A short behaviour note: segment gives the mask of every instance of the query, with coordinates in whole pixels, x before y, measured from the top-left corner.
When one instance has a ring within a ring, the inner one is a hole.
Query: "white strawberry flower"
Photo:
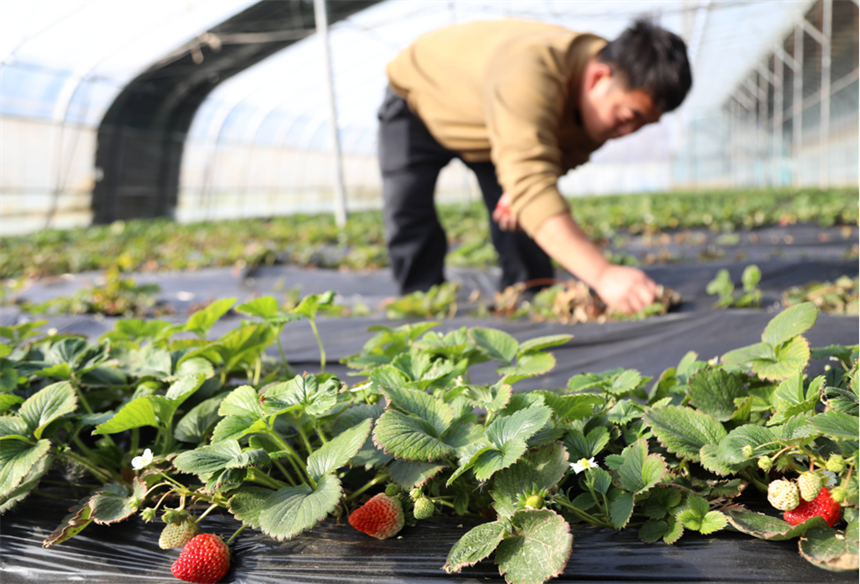
[[[576,462],[570,463],[571,468],[572,467],[576,474],[591,468],[598,468],[598,465],[594,461],[594,456],[589,459],[583,458]]]
[[[140,470],[152,463],[153,457],[152,451],[148,448],[146,448],[142,456],[137,456],[133,458],[131,462],[132,466],[135,470]]]

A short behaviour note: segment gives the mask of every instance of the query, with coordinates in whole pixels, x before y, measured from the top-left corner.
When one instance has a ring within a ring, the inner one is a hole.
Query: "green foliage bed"
[[[810,347],[803,334],[815,324],[819,309],[805,302],[774,316],[758,342],[703,363],[691,352],[655,380],[625,368],[576,375],[561,389],[516,392],[516,383],[555,368],[553,348],[569,341],[569,334],[518,341],[503,331],[477,327],[438,334],[432,322],[373,328],[361,352],[344,360],[357,376],[342,380],[325,372],[326,356],[315,325],[316,314],[333,300],[331,293],[306,297],[291,311],[283,311],[273,297],[262,297],[234,308],[248,319],[219,339],[208,339],[210,328],[235,304],[235,299],[219,300],[182,323],[123,319],[97,342],[69,335],[41,336],[37,331],[44,322],[0,328],[0,511],[6,512],[34,491],[51,467],[72,467],[98,483],[45,540],[45,546],[61,544],[93,522],[110,525],[139,513],[149,522],[170,509],[188,509],[198,523],[214,508],[225,508],[246,526],[279,540],[296,537],[330,514],[344,516],[365,496],[383,488],[404,501],[429,498],[437,512],[488,518],[452,547],[445,568],[452,573],[492,555],[508,582],[539,584],[561,573],[575,547],[569,523],[582,522],[613,529],[637,529],[642,541],[674,543],[688,531],[708,534],[728,527],[767,540],[799,539],[799,554],[828,571],[857,569],[858,346]],[[812,474],[841,501],[842,521],[829,526],[820,516],[792,525],[777,515],[753,512],[733,502],[745,490],[767,491],[769,482]],[[309,319],[321,352],[321,372],[294,376],[280,351],[267,355],[291,320]],[[496,361],[497,382],[478,386],[469,378],[472,365]],[[811,359],[830,359],[831,367],[815,379],[803,375]]]
[[[347,228],[339,230],[330,215],[299,215],[260,220],[241,220],[182,225],[166,220],[138,220],[66,231],[46,230],[23,237],[0,238],[0,279],[52,275],[107,269],[117,263],[125,271],[186,270],[212,266],[249,266],[278,263],[352,269],[373,269],[387,264],[381,212],[351,213]],[[856,224],[858,217],[857,188],[844,189],[785,191],[734,191],[680,194],[653,194],[579,198],[570,200],[574,215],[593,239],[602,239],[620,232],[637,234],[669,229],[704,227],[716,230],[731,230],[783,223],[814,222],[823,225]],[[486,212],[481,203],[440,207],[440,216],[452,243],[449,264],[465,266],[483,266],[495,264],[496,255],[489,241]]]

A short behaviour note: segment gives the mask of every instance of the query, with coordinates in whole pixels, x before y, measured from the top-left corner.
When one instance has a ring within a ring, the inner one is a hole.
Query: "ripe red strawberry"
[[[172,566],[171,571],[174,576],[181,580],[198,584],[215,584],[224,578],[230,567],[230,552],[228,547],[221,538],[215,535],[205,533],[196,536],[186,544],[177,560]]]
[[[380,539],[387,539],[398,533],[403,527],[405,520],[401,504],[397,498],[381,493],[372,498],[362,506],[350,514],[348,521],[351,526],[373,537]]]
[[[795,509],[785,511],[784,516],[784,520],[793,525],[797,525],[815,516],[822,516],[830,527],[834,527],[841,517],[841,506],[831,498],[829,490],[824,486],[813,501],[807,501],[801,500]]]

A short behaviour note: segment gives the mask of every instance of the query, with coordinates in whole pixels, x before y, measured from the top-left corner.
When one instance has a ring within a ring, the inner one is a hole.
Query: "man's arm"
[[[593,288],[608,306],[627,313],[638,312],[657,298],[657,284],[640,270],[613,264],[606,259],[601,251],[590,241],[569,213],[563,213],[552,216],[544,221],[533,235],[535,242],[549,255],[575,276]]]

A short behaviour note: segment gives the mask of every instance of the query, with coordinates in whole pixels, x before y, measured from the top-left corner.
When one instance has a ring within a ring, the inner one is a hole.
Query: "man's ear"
[[[584,82],[584,86],[587,91],[591,91],[602,81],[610,81],[613,75],[612,70],[608,65],[594,58],[586,69],[586,72]]]

